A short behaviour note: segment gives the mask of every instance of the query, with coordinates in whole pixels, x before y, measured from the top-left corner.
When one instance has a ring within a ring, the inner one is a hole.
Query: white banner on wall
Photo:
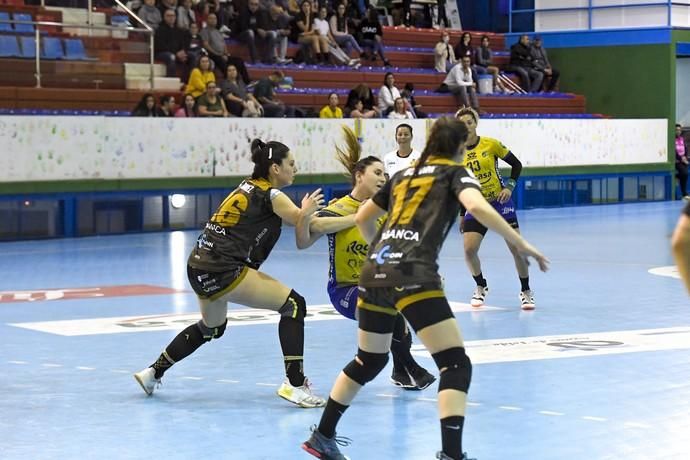
[[[343,172],[334,157],[336,143],[342,143],[342,125],[355,126],[354,120],[284,119],[172,119],[81,117],[0,117],[0,118],[0,180],[4,182],[22,181],[233,176],[244,176],[252,171],[249,144],[254,137],[283,142],[293,150],[301,174],[329,174]],[[518,156],[526,167],[548,167],[663,163],[668,161],[667,142],[668,128],[666,119],[637,120],[577,119],[490,119],[480,121],[479,134],[499,139]],[[381,156],[395,148],[395,127],[402,122],[393,120],[372,119],[361,121],[359,133],[364,154]],[[410,120],[414,130],[413,146],[422,151],[432,120]]]

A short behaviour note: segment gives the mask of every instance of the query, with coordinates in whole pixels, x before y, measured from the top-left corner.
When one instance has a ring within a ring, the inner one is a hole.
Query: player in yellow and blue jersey
[[[482,195],[515,230],[520,231],[512,194],[522,169],[522,163],[509,149],[496,139],[477,135],[477,125],[480,117],[473,108],[462,108],[454,115],[468,127],[468,134],[463,165],[471,171],[480,183]],[[488,291],[487,283],[483,276],[478,253],[482,241],[488,229],[470,214],[466,212],[461,225],[464,242],[464,249],[466,262],[477,285],[471,300],[472,307],[479,307],[483,305]],[[510,251],[513,255],[521,286],[519,297],[522,310],[533,310],[535,306],[534,297],[529,284],[529,271],[527,261],[514,246],[506,241]],[[511,177],[506,180],[499,174],[498,165],[499,159],[511,165]]]
[[[357,320],[358,285],[362,266],[366,260],[369,247],[352,219],[350,227],[328,234],[329,250],[329,275],[327,288],[331,302],[336,310],[346,317]],[[354,188],[349,194],[332,202],[328,206],[317,213],[318,217],[353,217],[362,203],[373,196],[386,182],[383,163],[377,157],[369,156],[361,158],[361,149],[356,136],[349,128],[343,127],[348,147],[347,152],[337,148],[338,160],[345,166]],[[396,320],[391,349],[393,357],[393,369],[391,380],[395,385],[410,390],[422,390],[435,381],[435,377],[419,365],[410,354],[412,339],[403,317],[400,314]],[[309,247],[325,233],[317,230],[315,225],[308,217],[298,222],[296,229],[298,247],[303,248]]]

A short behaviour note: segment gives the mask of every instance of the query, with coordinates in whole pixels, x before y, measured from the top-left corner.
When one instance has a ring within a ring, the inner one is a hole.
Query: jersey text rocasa
[[[464,166],[471,170],[481,185],[481,192],[488,201],[494,201],[498,196],[504,186],[503,181],[498,169],[498,158],[503,159],[510,153],[508,149],[496,139],[485,137],[480,137],[477,145],[472,148],[466,148],[463,163]]]
[[[329,270],[328,287],[339,287],[358,284],[362,266],[366,258],[368,247],[358,228],[354,226],[328,235],[329,253]],[[325,217],[337,217],[355,214],[361,203],[350,195],[346,195],[319,211],[318,216]]]
[[[457,162],[432,156],[414,177],[414,167],[401,171],[372,198],[379,207],[388,211],[388,218],[374,240],[360,278],[360,286],[402,286],[424,282],[439,281],[437,258],[448,231],[457,217],[459,209],[458,194],[466,188],[480,189],[479,184],[469,171]]]
[[[265,261],[280,236],[282,221],[280,217],[273,212],[272,199],[280,191],[272,188],[269,182],[263,179],[253,180],[249,179],[244,181],[232,192],[228,195],[207,223],[188,259],[188,264],[194,268],[211,271],[222,271],[238,263],[244,263],[256,270]]]

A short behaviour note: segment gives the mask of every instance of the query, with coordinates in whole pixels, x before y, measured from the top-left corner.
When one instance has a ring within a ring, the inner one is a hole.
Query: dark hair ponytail
[[[289,149],[286,145],[276,141],[270,141],[266,143],[257,138],[251,141],[251,159],[255,166],[252,175],[252,179],[268,179],[269,169],[272,164],[281,165],[283,159],[287,157]]]
[[[347,147],[345,150],[336,145],[336,159],[347,169],[346,177],[350,178],[353,187],[356,182],[356,172],[363,172],[370,165],[376,162],[382,162],[379,158],[372,156],[368,156],[360,159],[362,150],[357,137],[353,130],[347,126],[343,126],[343,133]]]
[[[428,141],[415,167],[414,173],[415,177],[422,166],[423,167],[429,157],[433,155],[448,158],[452,158],[456,155],[460,145],[466,142],[468,137],[468,131],[466,125],[462,122],[456,119],[449,117],[440,117],[432,126]]]

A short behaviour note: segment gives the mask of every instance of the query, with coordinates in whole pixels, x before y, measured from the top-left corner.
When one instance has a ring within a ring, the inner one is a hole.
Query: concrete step
[[[124,72],[125,78],[144,78],[148,79],[150,75],[150,64],[126,62],[124,64]],[[154,77],[166,77],[166,69],[165,65],[161,64],[154,64]]]
[[[179,78],[155,77],[154,80],[154,86],[156,91],[181,91],[182,83]],[[138,77],[134,78],[125,78],[125,87],[129,90],[150,90],[149,78]]]

